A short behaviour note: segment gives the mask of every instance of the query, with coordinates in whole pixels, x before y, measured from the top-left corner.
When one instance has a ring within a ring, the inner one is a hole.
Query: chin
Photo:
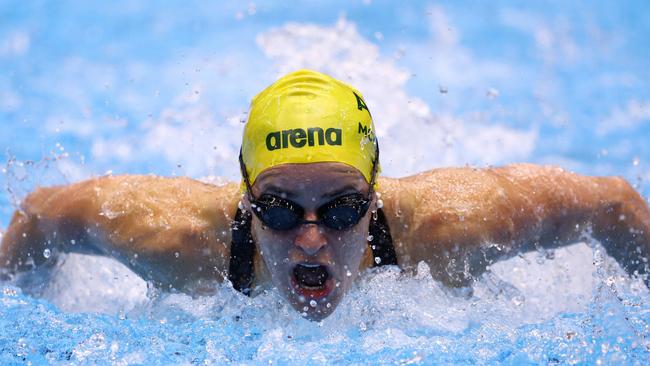
[[[324,319],[333,313],[340,301],[341,297],[334,293],[328,296],[319,300],[312,299],[308,299],[302,296],[295,294],[290,294],[289,301],[296,311],[298,311],[305,318],[312,321],[319,321]]]

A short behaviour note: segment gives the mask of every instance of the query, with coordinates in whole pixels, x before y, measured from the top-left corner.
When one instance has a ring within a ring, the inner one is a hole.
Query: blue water
[[[363,92],[374,117],[382,150],[383,175],[401,176],[436,167],[465,165],[488,166],[524,161],[558,165],[581,174],[624,176],[650,201],[650,42],[650,12],[646,1],[588,4],[553,1],[525,5],[511,1],[469,5],[465,2],[315,1],[298,6],[264,2],[169,2],[129,1],[100,4],[72,1],[0,2],[0,218],[0,234],[22,198],[36,186],[60,184],[100,175],[129,173],[189,176],[213,183],[238,179],[236,159],[249,100],[281,73],[304,67],[315,68],[352,83]],[[367,364],[650,364],[650,292],[640,281],[626,277],[614,261],[602,253],[598,243],[589,241],[550,252],[526,254],[495,265],[470,291],[452,292],[431,279],[422,267],[414,277],[390,268],[366,275],[331,317],[320,323],[305,321],[272,290],[251,300],[220,284],[216,296],[194,299],[181,294],[158,293],[116,261],[77,255],[65,256],[52,270],[29,274],[10,283],[0,283],[0,364],[222,364],[228,361],[246,364]]]
[[[614,264],[601,263],[594,270],[594,287],[585,289],[585,282],[576,283],[578,291],[566,282],[549,287],[556,293],[537,288],[533,290],[495,283],[509,276],[484,278],[477,284],[471,297],[460,297],[449,293],[430,278],[426,268],[419,268],[416,276],[400,274],[396,268],[381,269],[369,274],[330,317],[320,323],[304,320],[272,290],[250,300],[224,285],[215,296],[194,299],[180,294],[154,294],[129,309],[117,309],[126,302],[117,296],[129,296],[129,290],[113,294],[114,315],[62,311],[48,301],[35,299],[10,286],[3,286],[0,299],[2,308],[0,346],[3,351],[0,359],[3,364],[32,362],[36,363],[195,364],[220,364],[227,362],[250,364],[333,364],[406,364],[411,363],[502,364],[647,364],[650,347],[647,337],[650,308],[648,291],[639,283],[632,283],[614,270],[605,268]],[[568,269],[530,255],[531,264],[511,262],[507,271],[519,268],[543,277],[542,281],[552,280],[547,271],[558,277]],[[105,292],[130,286],[124,279],[106,279],[100,275],[91,280]],[[73,299],[62,299],[84,289],[58,291],[53,301],[63,307],[82,306]],[[574,247],[553,261],[566,262],[572,254],[589,253],[590,247]],[[89,272],[76,268],[73,274],[83,277]],[[579,266],[573,273],[582,274]],[[555,311],[574,308],[578,311]]]

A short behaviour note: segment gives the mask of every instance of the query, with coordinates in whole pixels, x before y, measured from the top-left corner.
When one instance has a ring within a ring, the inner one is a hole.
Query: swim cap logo
[[[319,127],[313,127],[306,130],[300,128],[271,132],[266,137],[266,148],[270,151],[287,148],[291,145],[292,147],[301,148],[306,145],[310,146],[314,146],[316,143],[321,146],[327,144],[332,146],[337,145],[342,145],[342,130],[337,128],[329,128],[325,131]]]
[[[371,114],[367,106],[363,100],[357,93],[353,92],[353,93],[356,98],[358,110],[362,111],[364,109],[368,112],[371,117]]]

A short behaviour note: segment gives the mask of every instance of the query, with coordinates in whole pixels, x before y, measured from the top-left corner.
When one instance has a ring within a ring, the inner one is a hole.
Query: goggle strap
[[[256,201],[255,197],[253,196],[252,189],[247,172],[247,169],[245,164],[243,160],[242,151],[240,147],[239,159],[240,167],[240,168],[246,187],[247,192],[249,199],[251,202]]]
[[[379,147],[378,143],[375,144],[376,148],[376,153],[372,168],[371,179],[369,183],[370,184],[369,193],[369,197],[370,201],[372,199],[372,195],[374,192],[374,186],[375,184],[378,167],[379,155]]]

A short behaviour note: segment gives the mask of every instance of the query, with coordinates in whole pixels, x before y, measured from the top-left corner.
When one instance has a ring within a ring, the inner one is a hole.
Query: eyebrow
[[[274,185],[269,185],[262,190],[260,194],[272,194],[281,196],[285,194],[287,198],[294,198],[298,195],[296,193]],[[355,185],[349,184],[334,190],[326,193],[322,195],[322,197],[329,198],[333,198],[341,195],[344,193],[353,192],[363,193]]]
[[[323,196],[329,198],[335,197],[340,195],[344,193],[349,193],[347,192],[352,191],[361,193],[361,191],[355,186],[351,184],[349,184],[344,186],[330,192],[324,194]]]
[[[285,189],[274,185],[270,185],[261,190],[261,194],[273,194],[281,196],[286,195],[286,197],[294,198],[297,195],[293,192]]]

